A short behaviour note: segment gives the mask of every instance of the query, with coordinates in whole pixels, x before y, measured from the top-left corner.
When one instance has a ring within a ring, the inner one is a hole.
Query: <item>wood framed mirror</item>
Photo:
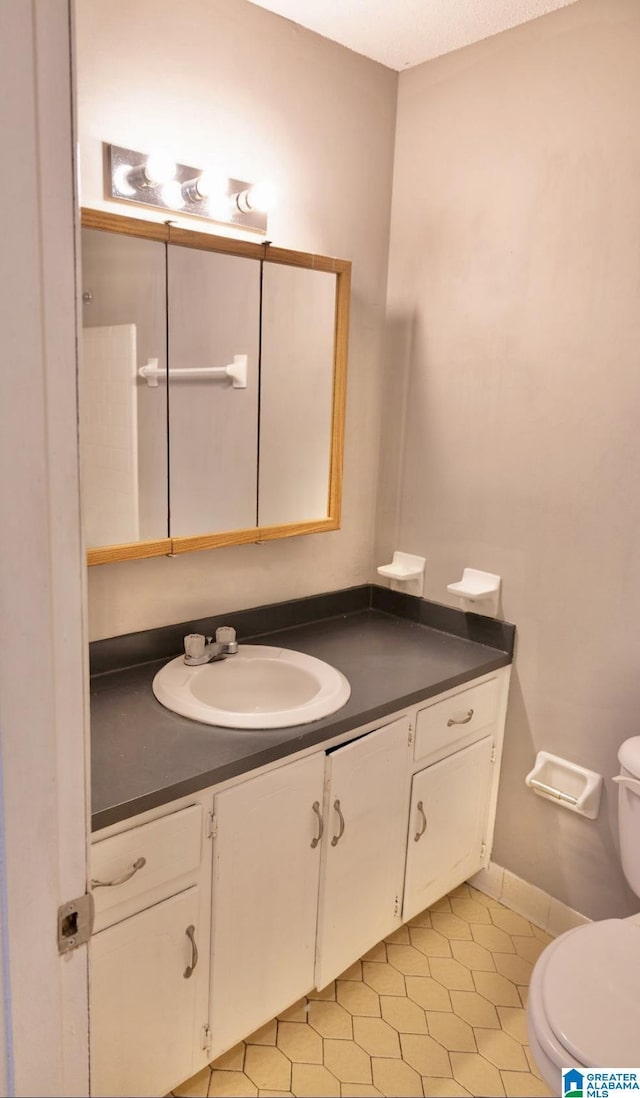
[[[351,262],[92,210],[82,210],[82,271],[83,335],[80,359],[80,427],[84,526],[89,565],[257,542],[340,528]]]

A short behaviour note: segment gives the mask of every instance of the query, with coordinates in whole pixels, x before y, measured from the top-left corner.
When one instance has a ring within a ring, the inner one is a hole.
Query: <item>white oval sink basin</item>
[[[152,689],[159,702],[176,713],[208,724],[241,729],[265,729],[286,727],[310,722],[333,713],[344,705],[350,696],[350,684],[342,673],[323,661],[303,653],[269,646],[239,645],[237,654],[200,666],[187,666],[182,655],[169,662],[154,677]]]

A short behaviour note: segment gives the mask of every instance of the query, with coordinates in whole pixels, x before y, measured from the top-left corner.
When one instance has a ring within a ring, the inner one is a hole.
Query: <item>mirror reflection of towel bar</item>
[[[140,377],[145,378],[149,387],[157,387],[159,380],[166,379],[168,372],[169,378],[181,380],[196,380],[226,378],[230,378],[234,388],[247,388],[247,355],[234,355],[233,363],[220,367],[210,367],[175,369],[166,370],[159,367],[157,358],[148,359],[147,364],[141,367],[138,372]]]

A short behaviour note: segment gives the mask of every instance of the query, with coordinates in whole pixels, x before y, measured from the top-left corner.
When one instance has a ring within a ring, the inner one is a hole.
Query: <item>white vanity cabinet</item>
[[[391,724],[327,753],[326,772],[326,824],[320,892],[316,976],[316,986],[321,989],[399,925],[405,857],[410,723],[407,715]]]
[[[386,718],[386,723],[355,729],[292,759],[277,760],[253,776],[245,775],[97,834],[91,852],[97,927],[91,942],[91,1039],[92,1095],[163,1095],[315,988],[323,988],[377,942],[488,863],[491,849],[510,671],[507,666]]]
[[[217,1055],[266,1022],[314,986],[316,919],[321,850],[324,753],[315,754],[245,781],[217,795],[214,800],[215,825],[211,1007],[212,1055]]]
[[[486,848],[486,837],[491,779],[495,756],[495,742],[493,736],[488,736],[417,773],[413,778],[403,912],[403,921],[409,920],[472,875],[483,865]]]
[[[211,1006],[213,1055],[224,1051],[313,988],[323,987],[398,924],[403,882],[408,794],[409,720],[406,716],[347,744],[316,753],[243,782],[214,797],[215,824]]]
[[[91,1021],[91,1063],[92,1095],[149,1095],[166,1093],[167,1085],[175,1085],[201,1067],[194,1060],[194,1047],[204,1016],[198,1013],[199,972],[197,967],[192,971],[196,948],[202,948],[199,887],[195,886],[97,934],[92,941],[90,999]]]
[[[505,668],[478,681],[448,692],[418,709],[415,719],[415,743],[402,919],[406,922],[488,864],[492,842],[510,670]]]
[[[90,942],[90,1061],[92,1096],[163,1094],[199,1070],[208,1060],[210,900],[210,848],[207,806],[197,802],[94,842],[91,853],[92,888],[96,910],[95,930]]]

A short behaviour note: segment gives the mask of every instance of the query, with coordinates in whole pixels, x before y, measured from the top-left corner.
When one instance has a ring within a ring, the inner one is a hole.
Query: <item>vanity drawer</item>
[[[96,930],[138,911],[171,895],[178,890],[175,882],[189,874],[194,875],[200,867],[202,845],[203,807],[196,804],[97,842],[91,846],[91,875],[96,917]],[[179,888],[185,887],[185,881],[181,880]]]
[[[459,740],[492,723],[496,716],[498,702],[499,684],[497,679],[492,679],[485,682],[460,691],[442,700],[435,701],[418,712],[417,718],[414,757],[418,759],[454,744]]]

